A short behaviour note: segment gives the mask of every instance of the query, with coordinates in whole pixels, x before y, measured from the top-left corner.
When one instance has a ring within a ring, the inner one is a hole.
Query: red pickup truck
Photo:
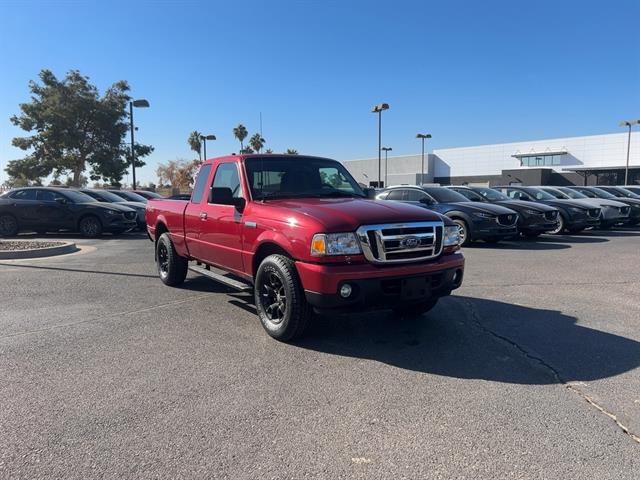
[[[190,200],[149,199],[145,210],[149,238],[156,243],[155,256],[160,279],[170,287],[184,282],[188,269],[239,290],[253,290],[257,312],[263,326],[271,337],[285,341],[300,336],[315,310],[347,311],[389,307],[401,314],[418,314],[433,308],[439,298],[459,287],[463,279],[464,259],[459,249],[458,227],[446,217],[409,204],[373,200],[357,183],[341,163],[330,159],[297,155],[234,155],[205,161],[200,168]]]

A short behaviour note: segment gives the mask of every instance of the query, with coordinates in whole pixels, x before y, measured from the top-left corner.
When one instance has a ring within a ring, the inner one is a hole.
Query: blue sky
[[[18,112],[18,104],[28,100],[28,80],[36,78],[40,68],[49,68],[61,77],[69,69],[78,69],[102,89],[121,78],[130,82],[133,96],[149,99],[152,108],[136,111],[137,140],[157,148],[138,176],[143,182],[154,181],[156,163],[178,158],[194,158],[185,141],[193,129],[217,135],[218,141],[208,143],[209,157],[238,151],[231,129],[242,121],[252,134],[258,130],[260,111],[263,116],[263,135],[275,152],[294,147],[301,152],[343,159],[377,156],[377,122],[370,106],[385,101],[392,107],[383,114],[383,144],[393,148],[393,154],[418,153],[417,131],[433,133],[428,149],[479,144],[615,132],[619,119],[640,117],[640,41],[637,37],[640,2],[634,0],[608,1],[390,1],[386,2],[341,0],[209,2],[185,1],[0,1],[0,169],[8,160],[20,157],[22,152],[9,146],[12,137],[22,133],[10,124],[9,117]],[[7,177],[2,170],[0,183]]]

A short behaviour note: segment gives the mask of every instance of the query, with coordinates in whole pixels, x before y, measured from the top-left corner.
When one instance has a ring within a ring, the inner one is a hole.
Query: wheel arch
[[[279,254],[287,257],[293,260],[295,258],[288,251],[279,244],[273,241],[265,241],[259,245],[254,254],[252,258],[251,273],[254,280],[259,266],[262,261],[267,257],[274,254]]]

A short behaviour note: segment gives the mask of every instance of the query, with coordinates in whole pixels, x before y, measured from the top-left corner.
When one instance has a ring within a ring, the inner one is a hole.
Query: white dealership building
[[[423,183],[458,184],[512,184],[535,185],[543,184],[556,185],[581,184],[623,184],[627,156],[628,132],[608,134],[463,147],[436,149],[430,154],[425,154]],[[386,166],[383,151],[380,180],[387,185],[420,183],[422,170],[422,155],[389,156]],[[378,177],[378,157],[358,160],[348,160],[343,162],[358,182],[368,185],[376,184]],[[631,133],[629,165],[629,183],[640,183],[640,131]]]

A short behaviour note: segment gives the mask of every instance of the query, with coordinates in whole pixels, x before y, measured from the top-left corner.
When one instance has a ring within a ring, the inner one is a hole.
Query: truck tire
[[[188,260],[182,256],[178,255],[168,233],[163,233],[158,240],[156,246],[156,266],[161,280],[165,285],[172,286],[176,286],[184,282],[188,271]]]
[[[393,311],[398,315],[405,318],[415,318],[429,311],[434,308],[437,303],[438,299],[437,297],[415,304],[401,305],[393,308]]]
[[[19,231],[19,226],[16,218],[12,215],[6,214],[0,215],[0,237],[11,237],[17,235]]]
[[[283,255],[274,254],[267,257],[261,262],[256,275],[254,290],[255,303],[259,319],[263,327],[271,337],[284,342],[294,340],[302,335],[313,314],[313,310],[306,300],[302,286],[293,261],[289,258]]]
[[[78,225],[78,229],[81,234],[85,237],[92,238],[99,237],[102,233],[103,228],[100,219],[94,215],[87,215],[81,219]]]

